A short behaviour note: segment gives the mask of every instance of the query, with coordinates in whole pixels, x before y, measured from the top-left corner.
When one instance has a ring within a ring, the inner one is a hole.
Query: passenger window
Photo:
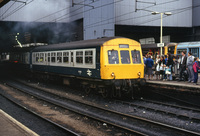
[[[39,53],[36,53],[36,58],[35,62],[38,63],[39,63]]]
[[[69,52],[63,52],[63,61],[64,63],[68,63],[69,61]]]
[[[82,64],[83,62],[83,51],[77,51],[76,54],[76,63],[78,63]]]
[[[85,64],[93,64],[93,51],[85,51]]]
[[[109,50],[108,52],[108,56],[109,64],[119,64],[118,51],[114,50]]]
[[[40,60],[39,60],[42,64],[44,60],[44,53],[40,53]]]
[[[194,57],[199,57],[199,48],[189,48],[189,50],[192,54]]]
[[[57,63],[62,63],[62,52],[57,52]]]
[[[51,53],[51,62],[54,63],[56,62],[56,53]]]
[[[129,51],[127,50],[125,51],[120,51],[121,59],[121,63],[124,64],[130,64],[130,58]]]
[[[141,60],[140,51],[134,50],[132,51],[131,52],[132,56],[132,60],[134,64],[142,63],[141,62]]]

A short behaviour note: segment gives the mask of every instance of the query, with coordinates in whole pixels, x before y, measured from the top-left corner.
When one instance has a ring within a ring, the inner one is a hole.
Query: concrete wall
[[[151,15],[151,11],[164,12],[172,12],[172,16],[163,16],[163,26],[180,27],[191,27],[192,25],[192,0],[150,0],[147,2],[156,2],[156,5],[152,4],[144,3],[137,2],[137,7],[135,1],[136,0],[125,0],[119,1],[121,0],[115,0],[115,8],[116,24],[119,25],[129,25],[150,26],[160,26],[160,15]],[[142,10],[137,10],[137,12],[135,12],[136,8],[139,9],[144,9]],[[146,0],[141,0],[144,1]]]
[[[200,0],[193,0],[193,8],[194,6],[192,19],[193,21],[193,26],[200,26]]]
[[[69,15],[70,13],[69,17],[70,21],[75,21],[83,18],[84,6],[84,0],[67,0],[70,1],[70,6],[69,4],[70,10],[70,12]]]
[[[85,5],[91,5],[89,6],[84,6],[84,16],[83,14],[84,20],[84,39],[94,39],[102,37],[109,37],[114,36],[115,30],[114,25],[115,21],[114,8],[114,0],[97,0],[91,1],[93,0],[87,0],[89,1],[85,1]],[[92,6],[94,7],[91,7]]]

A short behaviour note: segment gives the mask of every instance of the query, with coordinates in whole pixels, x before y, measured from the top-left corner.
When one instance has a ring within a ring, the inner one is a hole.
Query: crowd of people
[[[198,78],[198,70],[200,69],[200,65],[199,58],[197,57],[192,56],[192,54],[190,51],[186,56],[186,52],[183,51],[180,58],[173,56],[169,53],[166,55],[161,55],[163,56],[157,55],[157,56],[154,64],[154,60],[153,60],[151,55],[145,55],[144,54],[143,59],[145,66],[145,78],[148,78],[148,80],[152,80],[154,76],[152,75],[156,74],[155,75],[156,80],[161,80],[166,81],[164,80],[172,81],[173,79],[172,75],[174,72],[175,66],[175,64],[178,71],[179,69],[179,73],[178,81],[187,81],[192,83],[197,84]],[[154,68],[155,72],[153,70]]]

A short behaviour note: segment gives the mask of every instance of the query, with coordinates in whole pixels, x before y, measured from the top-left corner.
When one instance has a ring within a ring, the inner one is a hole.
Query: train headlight
[[[111,75],[113,77],[115,77],[115,75],[113,71]]]
[[[138,72],[138,76],[140,77],[141,76],[141,72]]]

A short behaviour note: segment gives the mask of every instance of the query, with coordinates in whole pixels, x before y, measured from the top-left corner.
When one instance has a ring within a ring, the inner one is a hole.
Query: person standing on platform
[[[160,60],[160,56],[158,55],[157,54],[156,63],[155,69],[156,73],[155,71],[156,76],[156,80],[160,80],[160,65],[159,64]]]
[[[146,70],[147,72],[146,68],[147,70],[146,65],[144,65],[144,78],[146,78],[146,75],[147,73]],[[146,59],[146,55],[143,55],[143,63],[145,64],[147,57]]]
[[[194,74],[194,82],[197,86],[198,76],[198,70],[200,69],[199,62],[199,58],[195,57],[194,60],[193,66]]]
[[[171,55],[171,53],[169,53],[167,54],[168,60],[166,64],[167,67],[171,70],[171,74],[167,75],[169,76],[169,80],[172,81],[172,71],[173,59]]]
[[[186,66],[187,58],[185,54],[187,53],[184,51],[180,54],[182,54],[180,65],[180,66],[179,70],[180,68],[179,81],[183,80],[182,79],[183,73],[186,69]]]
[[[166,65],[168,61],[167,55],[164,55],[165,62],[165,66],[166,66]],[[167,74],[166,76],[165,71],[166,67],[165,67],[164,68],[164,76],[163,81],[167,79]]]
[[[193,82],[194,80],[194,74],[193,69],[194,55],[193,57],[191,52],[188,52],[188,56],[186,65],[186,69],[188,74],[188,82]]]
[[[145,64],[147,69],[148,78],[150,81],[150,76],[152,80],[153,78],[152,68],[154,63],[154,62],[151,58],[150,54],[146,60]]]
[[[164,56],[161,56],[161,58],[159,62],[160,69],[161,79],[162,80],[164,80],[164,75],[165,69],[164,71],[165,67],[165,61]]]

